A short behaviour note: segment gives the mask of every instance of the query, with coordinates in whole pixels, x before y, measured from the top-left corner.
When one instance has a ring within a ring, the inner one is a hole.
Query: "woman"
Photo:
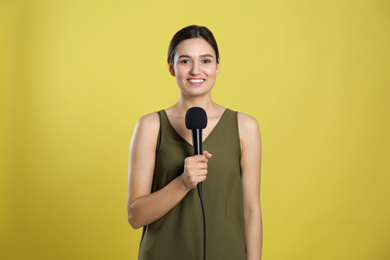
[[[261,145],[259,128],[255,119],[245,114],[232,111],[212,102],[211,92],[220,69],[218,47],[212,34],[206,27],[190,26],[177,32],[170,43],[168,55],[168,65],[170,74],[175,77],[180,91],[180,99],[178,103],[164,110],[143,116],[137,124],[131,141],[129,161],[128,220],[134,229],[144,227],[140,246],[139,259],[145,260],[160,259],[181,260],[202,259],[203,237],[203,226],[201,209],[197,192],[195,188],[198,182],[203,182],[203,196],[207,228],[207,259],[213,260],[226,259],[241,259],[256,260],[261,259],[262,235],[262,226],[260,200]],[[192,141],[191,132],[185,126],[185,115],[187,110],[193,106],[201,107],[206,111],[208,119],[207,127],[203,131],[203,147],[206,151],[201,155],[192,156]]]

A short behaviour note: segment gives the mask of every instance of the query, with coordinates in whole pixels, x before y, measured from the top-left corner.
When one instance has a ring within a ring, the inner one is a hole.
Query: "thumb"
[[[206,156],[207,160],[208,159],[212,158],[212,154],[211,154],[207,151],[203,151],[203,155]]]

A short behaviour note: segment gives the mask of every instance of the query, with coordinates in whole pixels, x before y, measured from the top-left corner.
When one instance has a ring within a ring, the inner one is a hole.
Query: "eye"
[[[210,63],[211,63],[211,60],[207,59],[206,59],[202,61],[204,62],[202,63],[207,63],[205,64]]]
[[[191,63],[190,62],[190,61],[185,59],[184,59],[179,62],[185,64]]]

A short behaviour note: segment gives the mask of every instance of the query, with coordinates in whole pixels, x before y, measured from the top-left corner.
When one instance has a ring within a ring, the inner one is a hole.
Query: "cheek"
[[[219,69],[214,67],[212,68],[210,68],[209,73],[211,75],[217,76],[219,73]]]
[[[176,70],[176,77],[181,78],[186,78],[188,74],[188,69],[187,69],[184,67],[177,67]]]

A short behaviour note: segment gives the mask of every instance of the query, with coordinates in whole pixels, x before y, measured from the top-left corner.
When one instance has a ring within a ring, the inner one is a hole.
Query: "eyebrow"
[[[201,58],[209,57],[214,58],[214,56],[210,54],[203,54],[205,55],[200,55]],[[180,55],[178,58],[178,59],[183,58],[191,58],[191,56],[187,55]]]

